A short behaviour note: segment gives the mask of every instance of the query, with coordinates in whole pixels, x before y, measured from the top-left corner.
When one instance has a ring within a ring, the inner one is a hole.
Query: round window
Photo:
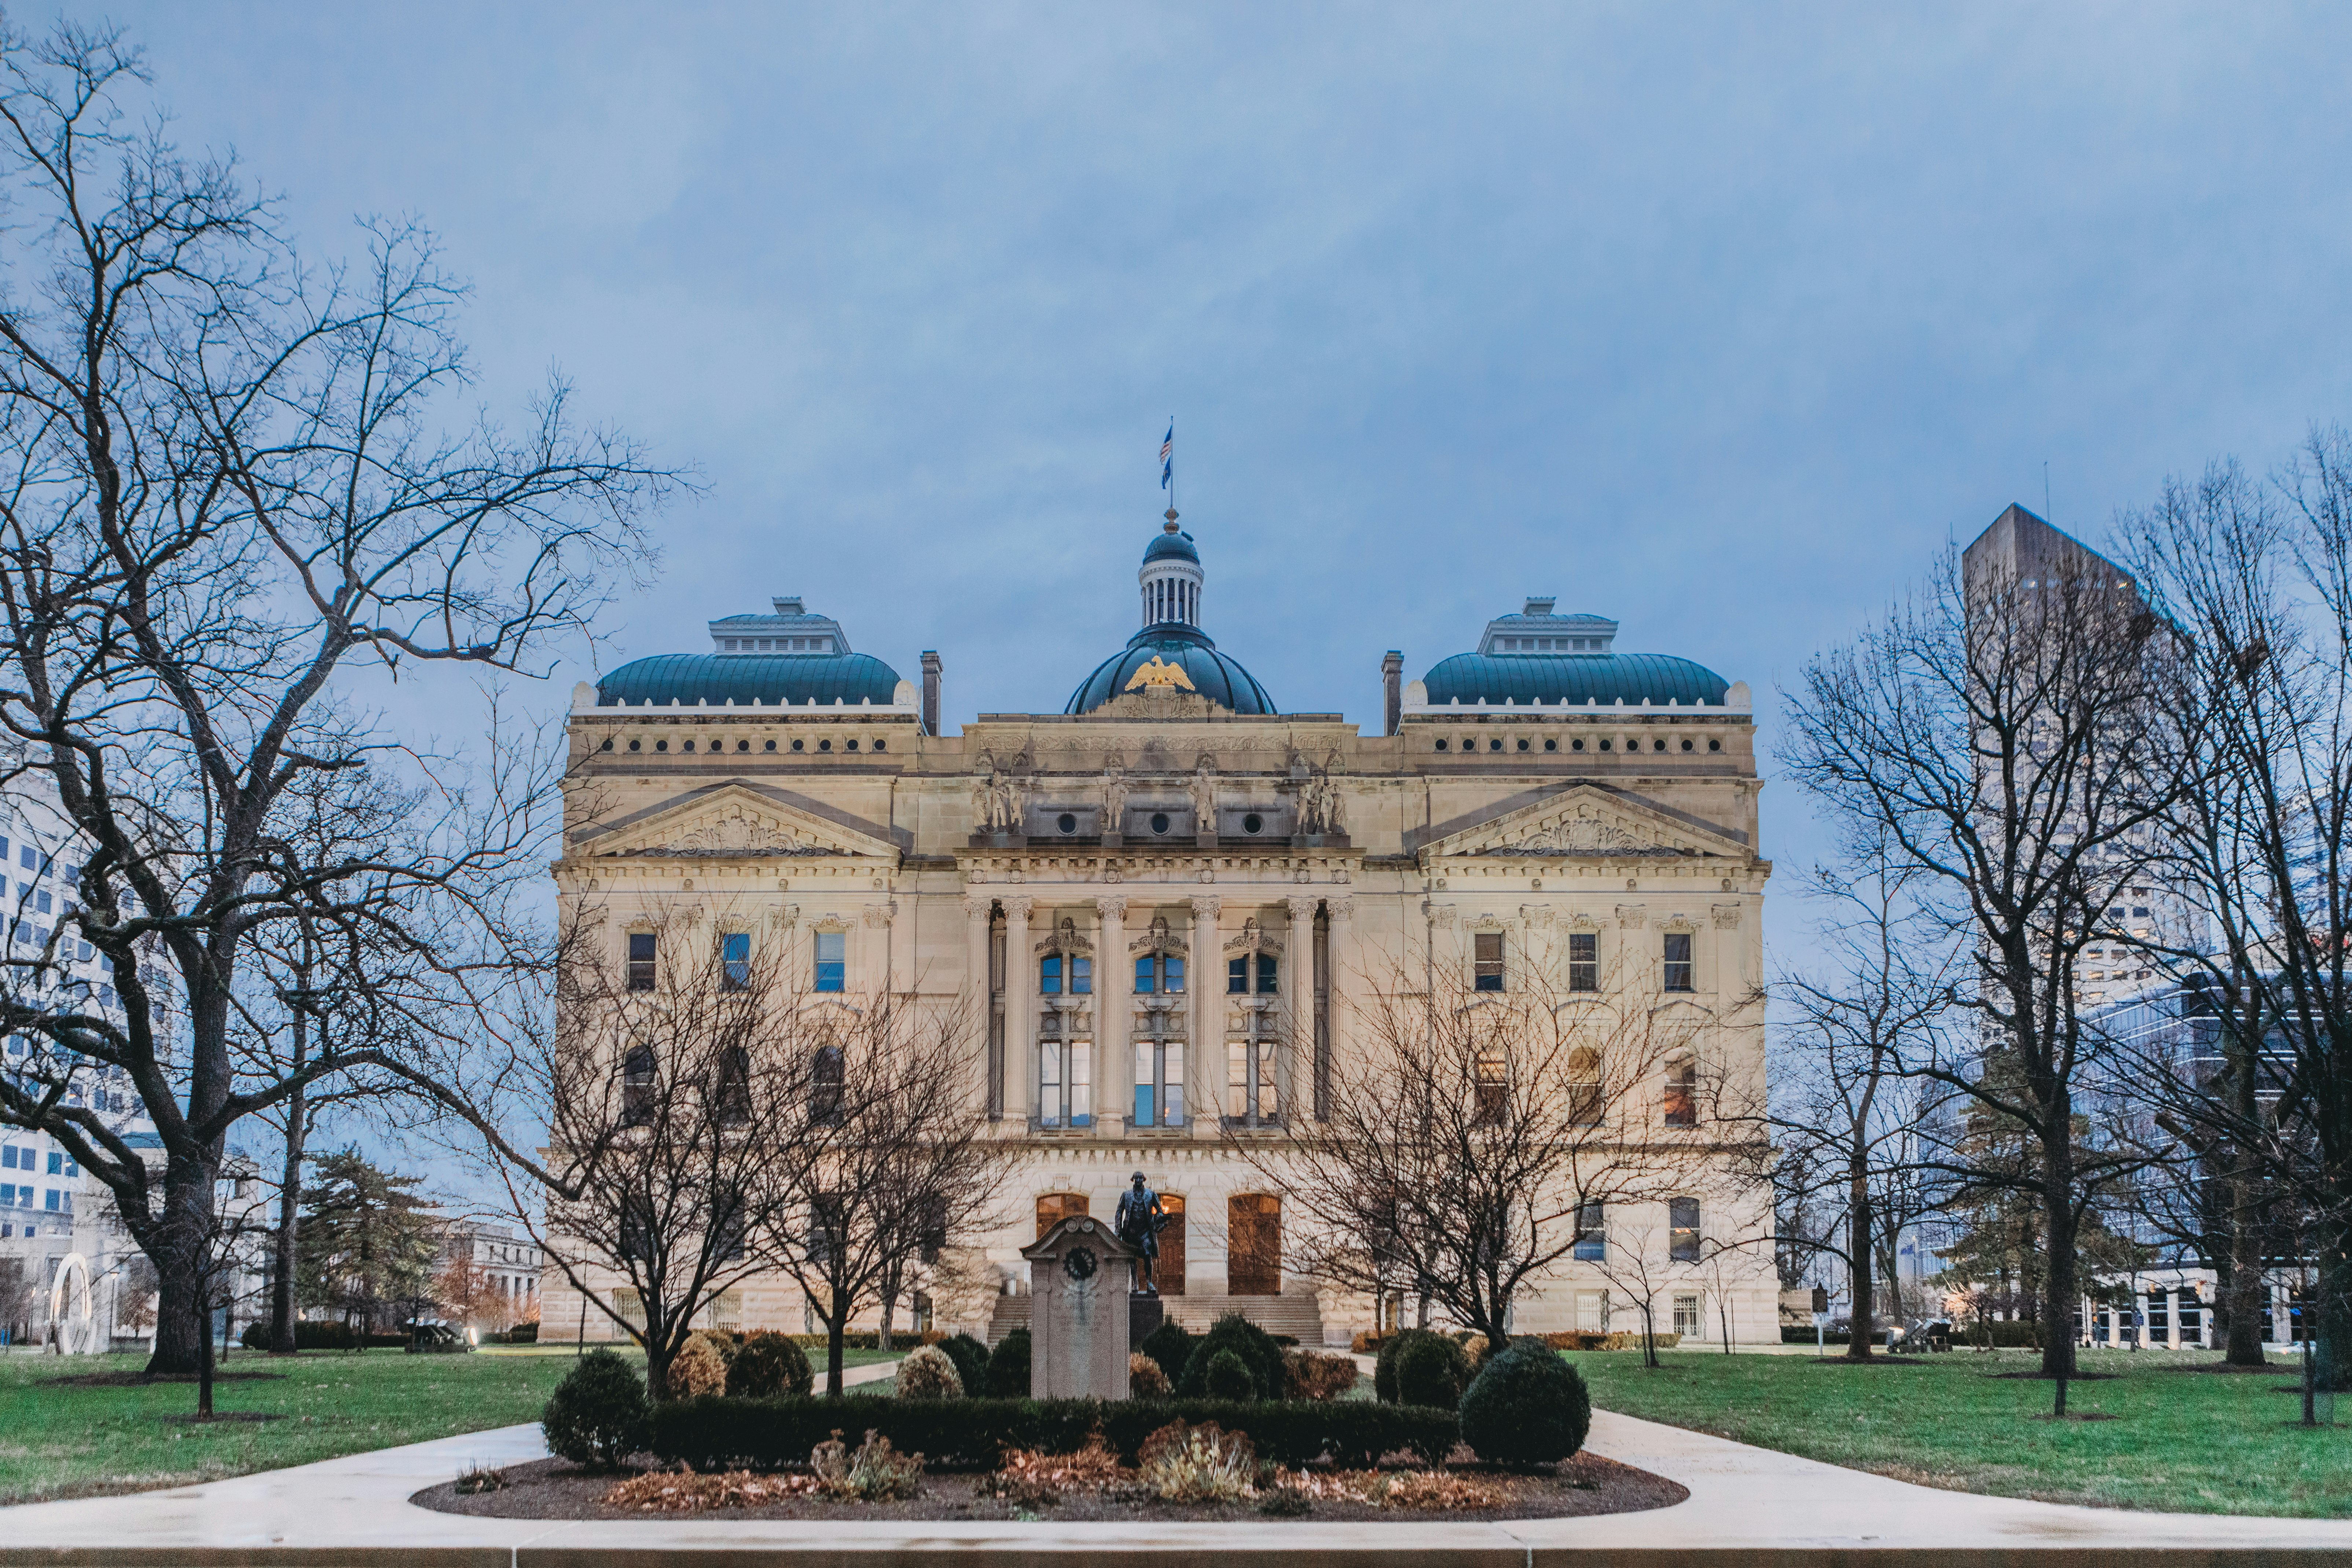
[[[655,750],[658,752],[667,752],[668,749],[668,742],[665,739],[656,742]]]
[[[751,749],[750,740],[739,740],[737,749],[739,752],[748,752]]]
[[[610,752],[614,750],[614,741],[608,737],[604,741],[600,749],[604,752]]]
[[[772,739],[765,741],[764,750],[769,752],[774,752],[777,748],[776,742]]]
[[[1708,742],[1708,750],[1712,752],[1721,751],[1721,743],[1719,740],[1711,738]]]
[[[1434,747],[1435,751],[1443,752],[1448,750],[1448,742],[1442,738],[1435,741]]]
[[[691,739],[684,742],[681,749],[684,752],[692,753],[695,749],[695,743]]]
[[[849,752],[856,752],[859,748],[859,742],[856,739],[853,738],[846,741],[845,749]]]
[[[1690,739],[1685,739],[1681,742],[1680,749],[1686,753],[1694,749],[1694,743]]]
[[[1612,744],[1612,741],[1604,738],[1599,742],[1599,749],[1604,752],[1611,752]]]
[[[1150,830],[1155,834],[1164,834],[1169,831],[1171,824],[1169,816],[1163,813],[1156,813],[1150,819]]]
[[[1665,739],[1660,738],[1654,741],[1653,745],[1654,752],[1663,752],[1667,749]]]
[[[628,743],[627,750],[633,752],[640,751],[641,747],[641,741],[633,738]]]
[[[1494,738],[1489,741],[1489,752],[1499,752],[1503,750],[1503,741],[1499,738]]]
[[[1255,835],[1261,832],[1264,825],[1262,817],[1256,814],[1249,814],[1243,818],[1243,826],[1244,833],[1250,835]]]
[[[886,741],[877,738],[872,744],[871,750],[877,752],[886,751]]]
[[[804,740],[795,738],[791,742],[791,750],[795,752],[799,752],[804,751]]]
[[[1077,818],[1074,814],[1065,813],[1060,815],[1057,820],[1057,826],[1060,832],[1066,835],[1075,834],[1077,826]]]
[[[818,744],[818,750],[822,752],[831,752],[833,746],[833,742],[829,738],[821,740]]]
[[[1522,737],[1517,742],[1517,750],[1523,752],[1529,750],[1529,741]]]
[[[1585,741],[1581,738],[1576,738],[1571,742],[1571,749],[1576,752],[1581,752],[1585,750]]]

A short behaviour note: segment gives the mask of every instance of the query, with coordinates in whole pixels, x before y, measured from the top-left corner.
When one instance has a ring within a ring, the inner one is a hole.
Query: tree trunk
[[[844,1393],[845,1335],[850,1303],[844,1294],[836,1290],[833,1295],[830,1311],[826,1319],[828,1342],[827,1349],[826,1393],[828,1397],[840,1397]]]
[[[157,1323],[153,1348],[145,1370],[150,1375],[198,1373],[205,1370],[209,1335],[205,1287],[206,1258],[212,1239],[215,1161],[172,1152],[165,1162],[163,1222],[150,1256],[156,1268],[158,1284]]]
[[[292,1354],[298,1350],[296,1328],[295,1274],[299,1237],[299,1178],[307,1131],[304,1090],[297,1088],[289,1100],[285,1159],[281,1179],[281,1205],[275,1244],[275,1276],[272,1283],[271,1321],[271,1353]]]
[[[198,1421],[208,1421],[214,1417],[215,1363],[208,1312],[205,1312],[199,1355],[199,1403],[197,1415]]]
[[[2076,1245],[2069,1108],[2060,1106],[2050,1119],[2059,1131],[2057,1140],[2042,1139],[2043,1192],[2047,1263],[2042,1300],[2042,1372],[2060,1380],[2058,1413],[2063,1414],[2063,1380],[2072,1377],[2077,1370],[2075,1337],[2072,1326],[2074,1304],[2078,1294]]]
[[[1874,1230],[1868,1188],[1866,1165],[1857,1148],[1849,1161],[1849,1255],[1851,1300],[1849,1343],[1845,1360],[1866,1361],[1872,1356],[1874,1286],[1873,1262]]]

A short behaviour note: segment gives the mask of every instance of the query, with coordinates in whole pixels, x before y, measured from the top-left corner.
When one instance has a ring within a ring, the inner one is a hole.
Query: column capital
[[[1311,929],[1318,900],[1311,897],[1293,897],[1284,900],[1289,923],[1295,931],[1303,931]]]
[[[1002,900],[1006,910],[1009,922],[1015,927],[1026,929],[1035,900],[1030,896],[1017,896]]]
[[[1093,900],[1098,919],[1107,924],[1123,926],[1129,900],[1124,896],[1099,896]]]
[[[1196,922],[1208,923],[1215,921],[1221,912],[1222,900],[1216,896],[1195,896],[1188,900],[1192,917]]]
[[[1352,919],[1352,898],[1328,898],[1324,900],[1328,915],[1332,923],[1336,925]]]
[[[968,919],[977,921],[988,920],[995,901],[992,896],[966,894],[962,899],[963,909]]]

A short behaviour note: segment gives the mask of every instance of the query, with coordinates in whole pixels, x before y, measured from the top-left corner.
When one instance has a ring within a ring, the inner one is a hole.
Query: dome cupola
[[[1178,625],[1198,628],[1201,622],[1201,596],[1204,575],[1192,537],[1179,530],[1176,512],[1172,505],[1165,514],[1164,531],[1147,546],[1138,576],[1141,596],[1141,624],[1147,627],[1161,625]]]
[[[1098,665],[1073,694],[1064,710],[1070,714],[1086,713],[1136,689],[1167,688],[1192,692],[1239,715],[1274,715],[1277,710],[1263,688],[1238,661],[1221,652],[1200,626],[1204,575],[1192,537],[1179,530],[1173,507],[1166,512],[1163,531],[1148,544],[1139,571],[1141,627],[1124,648]]]

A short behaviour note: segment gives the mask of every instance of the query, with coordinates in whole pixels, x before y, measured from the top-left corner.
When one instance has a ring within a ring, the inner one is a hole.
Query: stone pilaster
[[[1023,896],[1003,900],[1007,916],[1005,998],[1005,1113],[1024,1121],[1034,1112],[1036,1068],[1035,1015],[1037,979],[1030,927],[1033,898]]]
[[[1224,981],[1221,966],[1220,899],[1213,897],[1192,897],[1188,980],[1191,1012],[1186,1065],[1185,1095],[1188,1119],[1214,1130],[1223,1101],[1224,1043],[1223,1024]]]
[[[1128,902],[1125,897],[1098,897],[1095,900],[1097,955],[1094,984],[1096,1117],[1097,1128],[1115,1129],[1133,1107],[1133,1066],[1129,1040],[1133,969],[1126,950],[1125,923]]]

